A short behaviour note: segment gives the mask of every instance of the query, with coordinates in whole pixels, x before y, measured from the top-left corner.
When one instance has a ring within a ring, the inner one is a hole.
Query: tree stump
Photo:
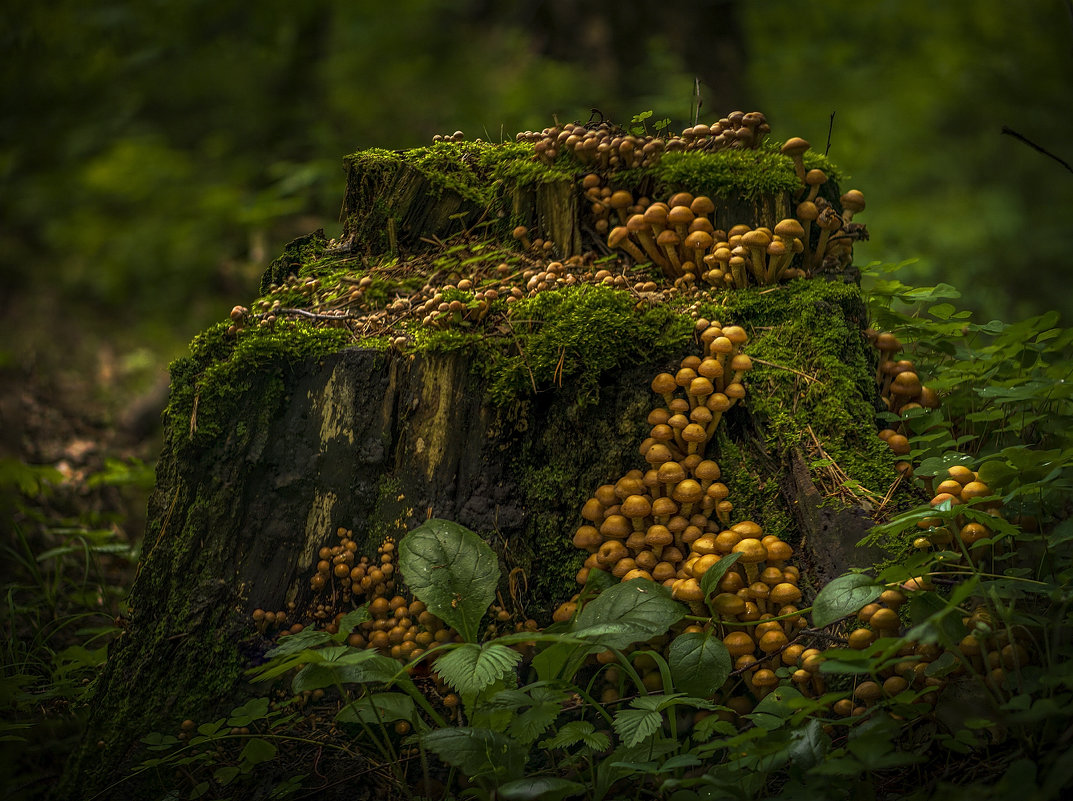
[[[112,649],[94,697],[84,748],[69,768],[60,798],[89,797],[119,780],[143,757],[139,739],[152,731],[175,732],[183,719],[216,718],[247,697],[244,673],[271,645],[251,624],[253,609],[305,608],[319,551],[342,526],[370,553],[384,537],[399,537],[430,516],[454,520],[484,536],[519,581],[504,590],[522,615],[546,623],[554,606],[577,591],[574,576],[585,556],[570,544],[584,502],[597,487],[645,465],[637,449],[648,432],[652,377],[698,350],[693,314],[708,315],[747,328],[753,364],[746,401],[729,411],[707,455],[720,463],[738,519],[753,519],[799,548],[811,588],[877,555],[856,547],[897,478],[889,452],[876,436],[875,358],[862,335],[867,313],[856,284],[817,278],[754,289],[721,291],[674,308],[644,305],[630,289],[568,287],[545,320],[512,323],[480,337],[397,348],[347,327],[317,327],[304,316],[229,334],[225,322],[194,339],[191,355],[174,363],[165,439],[127,628]],[[605,241],[587,224],[579,179],[589,171],[563,156],[552,165],[531,161],[529,145],[443,144],[404,153],[371,150],[348,158],[343,241],[329,244],[317,233],[296,241],[266,272],[264,292],[294,276],[301,281],[389,267],[404,274],[410,259],[441,259],[441,271],[462,275],[468,265],[451,262],[453,246],[473,239],[515,249],[509,233],[519,223],[548,239],[559,260],[593,250],[611,266]],[[788,213],[795,179],[791,161],[771,149],[727,160],[707,153],[621,173],[622,186],[660,198],[685,189],[717,198],[716,224],[772,225]],[[513,384],[487,359],[490,347],[510,356]],[[120,798],[137,784],[129,781],[111,792]],[[824,190],[837,199],[833,180]]]

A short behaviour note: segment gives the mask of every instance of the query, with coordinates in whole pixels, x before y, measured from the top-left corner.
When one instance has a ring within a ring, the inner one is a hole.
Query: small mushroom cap
[[[691,211],[698,216],[712,214],[715,210],[714,202],[707,196],[702,195],[694,198],[690,206]]]
[[[775,235],[789,239],[796,238],[804,237],[804,228],[797,219],[790,218],[786,218],[777,223],[774,229]]]
[[[817,219],[819,215],[819,210],[813,201],[804,201],[799,203],[796,209],[796,215],[800,220],[813,221]],[[795,236],[803,236],[804,229],[802,227],[802,233]],[[778,233],[778,225],[775,232]]]
[[[645,537],[645,542],[648,546],[657,547],[661,547],[670,545],[674,542],[674,537],[670,530],[665,526],[660,524],[655,524],[648,527]]]
[[[653,501],[651,514],[656,517],[669,517],[677,513],[678,507],[674,501],[666,497],[660,497]]]
[[[782,582],[775,585],[771,590],[769,596],[769,601],[773,604],[780,606],[797,603],[803,595],[797,586],[786,582]]]
[[[742,553],[741,559],[743,562],[752,563],[763,561],[766,557],[766,550],[760,540],[753,538],[746,538],[737,543],[733,548],[732,553]]]
[[[677,246],[681,241],[679,235],[671,229],[664,229],[658,236],[656,240],[659,245],[666,248]]]
[[[672,596],[678,600],[689,602],[698,602],[703,600],[704,594],[698,581],[694,578],[678,579],[672,586]]]
[[[841,195],[841,202],[844,210],[856,213],[863,210],[866,206],[864,196],[859,190],[852,189]]]
[[[586,525],[579,527],[573,538],[573,543],[577,548],[594,552],[598,549],[603,542],[603,540],[598,530],[593,526]]]
[[[698,482],[692,479],[686,478],[678,483],[672,494],[673,499],[681,503],[695,503],[701,499],[704,495],[704,491]]]
[[[631,518],[643,518],[650,514],[651,510],[651,501],[647,496],[638,494],[630,494],[623,502],[621,506],[621,511],[624,516]]]
[[[620,514],[615,514],[607,517],[600,526],[600,533],[605,537],[620,540],[625,539],[634,529],[628,518]]]
[[[743,631],[735,631],[730,633],[723,638],[723,642],[731,656],[736,659],[742,656],[753,654],[756,648],[756,644],[750,635]]]
[[[780,152],[785,155],[800,155],[807,151],[810,147],[810,143],[799,137],[793,137],[785,142],[780,148]]]
[[[703,481],[717,481],[721,476],[721,471],[718,464],[712,460],[703,460],[695,467],[693,472],[696,479]]]
[[[657,474],[660,483],[667,484],[676,484],[686,478],[686,473],[681,464],[675,461],[667,461],[660,465],[658,469]]]
[[[659,394],[666,394],[674,392],[678,386],[673,375],[669,373],[663,372],[658,374],[653,380],[651,384],[652,390]]]

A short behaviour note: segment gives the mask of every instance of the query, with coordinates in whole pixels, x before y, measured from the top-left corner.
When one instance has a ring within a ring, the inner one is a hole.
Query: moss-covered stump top
[[[367,149],[345,158],[347,182],[342,212],[344,247],[368,255],[423,249],[464,231],[478,231],[506,240],[518,224],[528,227],[530,238],[553,244],[552,253],[561,259],[595,247],[606,247],[608,228],[596,225],[601,216],[587,191],[595,184],[612,191],[629,191],[635,199],[665,200],[682,191],[711,198],[714,206],[710,213],[715,228],[728,229],[737,224],[772,226],[793,212],[801,184],[792,158],[779,152],[778,144],[766,143],[755,149],[700,149],[665,152],[652,164],[581,158],[564,147],[552,157],[536,155],[531,142],[492,143],[480,141],[444,141],[405,151]],[[822,155],[808,152],[804,163],[810,168],[822,168],[830,180],[822,194],[837,204],[836,171]]]

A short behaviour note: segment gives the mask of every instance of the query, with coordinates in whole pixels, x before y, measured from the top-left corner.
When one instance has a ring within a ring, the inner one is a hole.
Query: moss
[[[342,329],[314,327],[301,321],[278,320],[273,326],[257,326],[244,329],[233,335],[227,334],[229,323],[219,323],[193,338],[190,355],[177,360],[171,365],[172,387],[165,415],[168,443],[179,449],[206,445],[229,432],[237,434],[230,424],[249,392],[255,388],[262,394],[259,420],[248,421],[252,430],[260,430],[270,420],[283,396],[285,372],[305,362],[346,347],[350,341],[349,334]]]
[[[474,348],[480,350],[480,358],[474,360],[482,377],[487,379],[489,396],[496,405],[510,405],[538,390],[570,383],[574,388],[574,399],[580,407],[600,401],[600,377],[605,371],[664,357],[681,348],[692,334],[692,320],[666,304],[636,310],[636,298],[627,292],[602,286],[580,285],[543,293],[512,303],[504,334],[493,338],[476,331],[415,329],[415,351],[443,352]]]
[[[721,304],[706,306],[704,312],[725,323],[742,322],[751,334],[746,350],[755,363],[748,378],[749,392],[747,404],[761,425],[766,447],[775,458],[782,458],[793,448],[814,456],[811,468],[819,486],[875,502],[882,498],[897,478],[889,450],[876,436],[877,390],[872,377],[874,370],[868,348],[860,332],[866,322],[866,312],[858,286],[816,279],[796,281],[771,289],[728,293]],[[834,487],[839,468],[854,483]],[[817,442],[821,444],[827,456],[818,452]]]
[[[324,252],[327,246],[327,241],[323,229],[319,229],[314,232],[291,241],[284,249],[282,254],[271,263],[262,276],[260,284],[260,294],[265,295],[271,285],[282,283],[288,275],[295,273],[304,265],[320,257]]]

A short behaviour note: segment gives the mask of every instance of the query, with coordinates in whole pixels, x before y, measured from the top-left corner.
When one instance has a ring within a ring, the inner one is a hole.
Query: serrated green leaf
[[[572,721],[562,725],[553,736],[541,742],[541,748],[572,748],[579,743],[583,743],[593,751],[602,751],[610,747],[610,740],[606,733],[598,732],[590,721]]]
[[[469,642],[476,642],[481,620],[494,596],[500,573],[497,557],[488,545],[475,533],[451,521],[431,519],[406,534],[399,546],[399,568],[410,590],[434,614],[456,630]]]
[[[873,579],[865,574],[850,573],[835,579],[823,587],[817,595],[813,603],[812,614],[813,625],[818,628],[825,627],[850,614],[854,614],[867,604],[878,598],[884,588]]]
[[[370,615],[366,604],[347,613],[338,621],[338,631],[335,637],[338,641],[345,640],[348,635],[360,624],[370,619]]]
[[[689,632],[680,635],[673,640],[668,651],[668,661],[674,689],[695,696],[706,697],[712,695],[728,678],[732,669],[731,659],[726,647],[720,639],[707,633],[697,632]]]
[[[637,709],[624,709],[615,713],[613,721],[613,728],[625,746],[631,747],[639,744],[660,729],[664,718],[661,713],[653,710]]]
[[[436,662],[436,670],[440,677],[459,693],[463,695],[476,694],[504,678],[511,672],[521,659],[521,653],[496,643],[487,643],[480,645],[473,643],[465,643],[441,656]]]
[[[536,741],[555,721],[562,712],[562,706],[557,703],[544,702],[534,706],[516,716],[511,722],[508,729],[508,734],[521,743],[528,745]]]
[[[668,589],[647,579],[639,578],[617,584],[603,592],[581,610],[573,625],[573,632],[578,633],[592,627],[614,625],[622,628],[599,635],[598,644],[606,648],[623,648],[635,642],[648,639],[665,632],[686,614],[684,607],[672,599]]]

